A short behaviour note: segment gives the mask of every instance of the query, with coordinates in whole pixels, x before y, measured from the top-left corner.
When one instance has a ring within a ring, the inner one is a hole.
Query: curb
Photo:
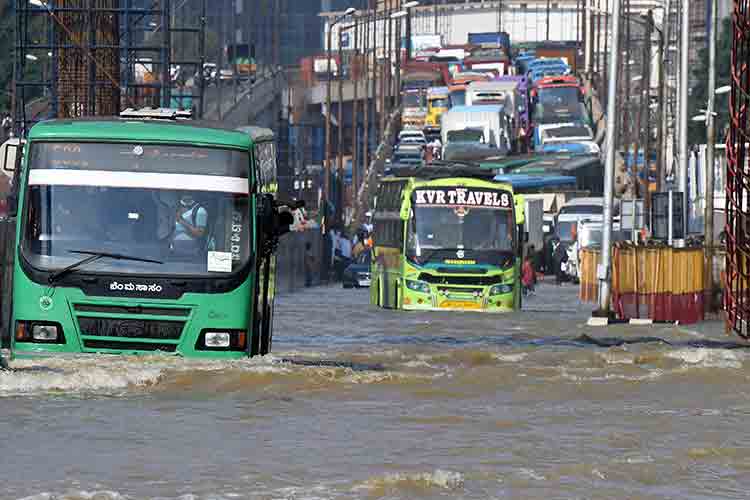
[[[587,322],[587,326],[597,327],[601,327],[618,324],[625,324],[637,326],[641,326],[659,324],[668,324],[678,326],[680,321],[653,320],[651,319],[611,319],[604,317],[590,317]]]

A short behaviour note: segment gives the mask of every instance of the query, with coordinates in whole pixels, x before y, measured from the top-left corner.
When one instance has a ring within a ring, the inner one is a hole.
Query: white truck
[[[510,93],[514,92],[518,82],[500,81],[473,81],[467,86],[466,93],[466,106],[485,105],[504,105],[506,96]]]
[[[444,151],[452,139],[455,143],[454,136],[461,135],[454,133],[466,130],[482,130],[483,134],[481,138],[483,143],[507,152],[510,146],[503,106],[497,105],[489,105],[485,106],[456,106],[441,115],[441,139]]]

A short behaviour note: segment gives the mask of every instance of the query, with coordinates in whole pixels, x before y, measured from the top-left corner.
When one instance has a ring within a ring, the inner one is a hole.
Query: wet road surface
[[[191,361],[162,355],[144,358],[88,357],[71,360],[14,361],[12,373],[0,373],[0,498],[67,499],[392,499],[574,499],[685,499],[748,498],[750,489],[750,437],[746,431],[750,411],[748,351],[723,335],[721,325],[589,328],[584,325],[591,307],[578,305],[574,287],[544,285],[519,313],[503,315],[387,312],[368,306],[368,291],[319,288],[281,297],[277,304],[273,356],[233,362]]]

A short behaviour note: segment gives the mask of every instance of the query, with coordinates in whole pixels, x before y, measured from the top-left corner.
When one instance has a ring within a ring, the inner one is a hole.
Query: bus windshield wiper
[[[117,260],[124,260],[160,264],[164,263],[161,261],[144,258],[129,256],[121,254],[94,251],[80,250],[69,250],[69,253],[85,255],[89,256],[65,268],[50,275],[47,281],[51,284],[81,267],[87,264],[103,258],[109,258]]]

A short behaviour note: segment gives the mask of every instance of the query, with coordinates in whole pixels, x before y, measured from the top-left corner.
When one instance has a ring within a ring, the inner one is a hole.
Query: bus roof
[[[501,174],[494,177],[495,181],[508,183],[512,185],[514,189],[542,189],[552,187],[576,186],[577,181],[574,176],[552,175],[507,174]]]
[[[425,165],[413,167],[404,167],[391,170],[391,177],[402,178],[413,178],[425,180],[431,180],[453,178],[470,178],[478,180],[493,181],[495,176],[493,172],[481,168],[477,165],[469,162],[447,162],[435,161]]]
[[[97,140],[119,142],[155,142],[189,144],[209,146],[219,146],[249,149],[255,141],[273,138],[273,132],[259,127],[243,127],[239,129],[228,128],[219,123],[188,120],[177,121],[155,120],[141,120],[97,117],[78,119],[59,119],[40,122],[33,127],[29,133],[29,140],[54,141]]]

